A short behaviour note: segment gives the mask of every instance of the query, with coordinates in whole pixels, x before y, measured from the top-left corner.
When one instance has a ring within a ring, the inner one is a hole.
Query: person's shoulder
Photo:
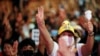
[[[77,45],[84,45],[84,43],[77,43]]]
[[[80,47],[84,45],[84,43],[77,43],[77,47]]]
[[[84,44],[85,43],[77,43],[77,51],[79,56],[83,56],[82,55],[81,49]]]
[[[51,54],[48,55],[51,56],[57,56],[57,52],[59,48],[58,44],[56,43],[58,42],[54,42],[53,50],[52,50]]]

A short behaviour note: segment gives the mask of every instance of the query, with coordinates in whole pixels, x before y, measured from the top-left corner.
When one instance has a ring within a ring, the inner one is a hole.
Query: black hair
[[[18,50],[18,54],[21,55],[22,55],[22,50],[24,46],[26,46],[31,45],[35,50],[36,48],[36,46],[34,41],[30,38],[25,38],[27,39],[21,40],[23,41],[19,43]]]
[[[35,43],[31,38],[26,38],[28,39],[24,39],[21,43],[20,41],[19,47],[19,51],[20,50],[25,46],[31,45],[34,49],[36,48]]]
[[[4,53],[4,45],[7,44],[11,45],[13,48],[14,40],[10,39],[6,39],[8,40],[3,40],[1,46],[2,51],[3,55],[3,56],[7,55]]]
[[[28,21],[28,17],[29,16],[25,15],[23,17],[24,22],[27,22]]]
[[[11,44],[9,45],[13,46],[14,41],[10,39],[9,39],[2,41],[2,49],[3,49],[5,44]]]
[[[32,29],[30,29],[29,32],[30,34],[32,31]]]

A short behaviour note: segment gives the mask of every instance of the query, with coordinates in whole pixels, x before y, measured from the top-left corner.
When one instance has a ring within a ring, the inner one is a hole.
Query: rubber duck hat
[[[74,27],[71,26],[69,21],[67,20],[63,21],[63,22],[61,26],[58,31],[58,35],[59,35],[65,31],[69,31],[72,32],[75,37],[79,37],[78,34],[75,33],[75,31]]]

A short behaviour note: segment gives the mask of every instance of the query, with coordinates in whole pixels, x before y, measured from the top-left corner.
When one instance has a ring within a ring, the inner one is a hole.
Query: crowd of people
[[[93,5],[88,5],[91,4],[91,3],[86,0],[82,0],[82,1],[78,0],[72,1],[74,0],[66,0],[59,1],[55,3],[56,0],[53,2],[50,3],[52,4],[48,6],[48,4],[53,0],[50,0],[48,3],[47,0],[41,0],[37,1],[33,0],[14,0],[16,1],[8,0],[0,0],[0,56],[90,56],[88,55],[95,56],[100,56],[100,9],[98,8],[92,8]],[[35,30],[33,29],[38,29],[39,31],[39,42],[38,46],[35,42],[35,39],[33,39],[32,34],[32,30]],[[33,8],[32,6],[33,4]],[[89,4],[86,4],[87,3]]]

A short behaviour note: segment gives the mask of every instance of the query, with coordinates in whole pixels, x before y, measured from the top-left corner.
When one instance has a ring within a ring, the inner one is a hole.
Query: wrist
[[[37,24],[41,25],[45,25],[45,24],[44,20],[43,22],[37,22]]]
[[[94,32],[88,32],[88,36],[94,36]]]

